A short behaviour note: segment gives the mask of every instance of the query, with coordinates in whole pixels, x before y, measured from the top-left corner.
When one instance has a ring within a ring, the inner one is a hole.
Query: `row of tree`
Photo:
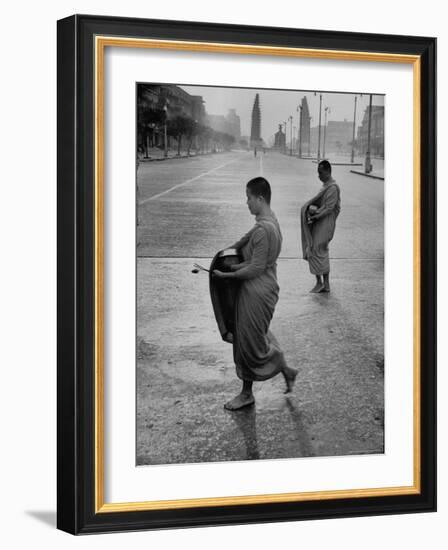
[[[177,152],[179,156],[183,145],[189,155],[192,147],[202,152],[212,150],[229,150],[235,141],[234,136],[223,132],[219,132],[205,125],[199,123],[191,117],[184,114],[178,113],[169,114],[167,109],[161,108],[145,108],[140,105],[138,115],[138,131],[142,148],[147,149],[148,143],[153,143],[156,134],[160,135],[164,133],[166,123],[166,134],[177,141]]]

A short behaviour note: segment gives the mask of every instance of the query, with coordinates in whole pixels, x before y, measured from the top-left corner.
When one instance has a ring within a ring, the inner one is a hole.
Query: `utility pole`
[[[302,116],[303,118],[302,110],[302,106],[300,105],[299,107],[300,111],[299,126],[298,135],[299,133],[298,139],[299,143],[298,148],[298,152],[299,158],[302,158],[302,134],[303,130],[302,125]]]
[[[299,153],[299,148],[300,130],[300,117],[299,113],[300,109],[300,105],[296,107],[297,117],[297,156]]]
[[[354,102],[354,108],[353,127],[352,142],[351,161],[352,165],[354,162],[354,158],[355,140],[355,136],[356,120],[357,100],[357,95],[355,95]]]
[[[370,94],[369,101],[369,106],[368,129],[368,135],[367,148],[365,162],[365,173],[367,174],[371,172],[372,170],[371,157],[370,153],[371,137],[371,128],[372,106],[372,94]]]
[[[322,100],[322,93],[320,93],[319,116],[318,136],[318,145],[317,160],[319,163],[320,159],[320,149],[321,129],[321,120]],[[315,91],[315,95],[317,94]]]
[[[164,112],[165,112],[164,123],[164,157],[167,158],[168,154],[167,134],[167,118],[168,106],[168,102],[167,99],[163,108]]]
[[[311,149],[310,151],[311,143],[311,122],[312,118],[313,117],[309,116],[309,127],[310,129],[308,143],[308,157],[312,156],[311,155]]]
[[[290,156],[292,156],[292,124],[293,118],[291,114],[288,119],[290,122]]]
[[[284,127],[285,142],[284,147],[284,154],[288,153],[287,152],[286,138],[287,134],[287,121],[283,121]]]
[[[145,158],[148,159],[149,157],[149,133],[148,126],[150,125],[147,125],[146,134],[146,141],[145,154]]]
[[[324,111],[325,111],[324,131],[323,146],[323,158],[325,158],[325,154],[326,136],[327,118],[327,112],[331,111],[330,110],[329,107],[325,107]]]

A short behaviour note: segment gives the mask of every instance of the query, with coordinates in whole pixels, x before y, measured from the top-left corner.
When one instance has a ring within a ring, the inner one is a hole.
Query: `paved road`
[[[254,224],[245,203],[245,185],[250,178],[263,174],[271,183],[273,195],[272,207],[279,219],[284,237],[282,257],[297,257],[299,253],[298,213],[301,205],[318,191],[321,184],[317,178],[317,166],[312,161],[276,154],[259,155],[255,158],[251,153],[229,153],[210,156],[140,164],[138,176],[140,203],[139,256],[210,257],[225,244],[234,242]],[[350,173],[349,167],[337,165],[334,169],[334,176],[341,188],[343,207],[338,222],[337,233],[332,246],[332,258],[379,259],[383,257],[383,182]]]
[[[299,239],[297,215],[301,204],[319,189],[315,163],[275,154],[256,156],[235,152],[204,157],[142,164],[138,173],[140,217],[137,271],[138,294],[137,377],[137,464],[150,464],[378,453],[383,451],[383,344],[383,182],[351,174],[348,167],[335,167],[334,176],[342,188],[342,208],[332,249],[332,291],[330,295],[312,295],[307,292],[313,283],[306,262],[299,259]],[[222,404],[238,392],[240,384],[234,373],[231,346],[220,340],[210,303],[207,275],[191,275],[192,262],[199,260],[206,265],[217,250],[234,241],[252,226],[253,220],[245,204],[245,182],[259,173],[268,178],[273,188],[273,206],[283,230],[284,244],[278,270],[281,292],[272,327],[282,345],[289,364],[300,371],[292,396],[284,397],[281,376],[255,385],[256,407],[229,414]]]

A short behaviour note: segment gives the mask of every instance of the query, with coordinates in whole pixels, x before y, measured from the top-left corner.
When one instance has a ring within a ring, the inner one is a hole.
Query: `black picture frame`
[[[58,412],[57,527],[73,534],[136,530],[286,521],[436,511],[436,42],[436,38],[261,27],[79,15],[58,21],[58,248]],[[420,376],[419,385],[421,437],[419,441],[420,473],[419,491],[414,494],[401,494],[249,504],[224,505],[170,509],[98,511],[95,427],[96,394],[95,389],[95,179],[95,37],[100,35],[147,39],[295,48],[352,52],[366,52],[416,56],[420,63],[420,263]]]

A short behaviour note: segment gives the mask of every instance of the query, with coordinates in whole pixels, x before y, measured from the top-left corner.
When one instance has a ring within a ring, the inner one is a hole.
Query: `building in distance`
[[[181,138],[177,139],[172,135],[166,136],[166,125],[174,124],[176,120],[189,121],[190,125],[204,125],[206,117],[206,113],[202,96],[191,95],[178,86],[174,85],[154,84],[148,84],[140,83],[137,89],[137,117],[138,149],[148,155],[149,150],[153,148],[180,147]]]
[[[384,106],[372,106],[371,126],[370,135],[370,150],[371,156],[374,156],[384,158]],[[369,107],[367,107],[364,113],[361,125],[358,127],[357,138],[357,149],[360,154],[366,154],[368,147],[368,136],[369,114]]]
[[[286,136],[284,132],[282,130],[282,124],[278,125],[279,130],[275,133],[274,138],[274,149],[279,151],[284,152],[286,148]]]
[[[206,120],[209,127],[216,131],[228,134],[234,137],[237,144],[241,138],[241,134],[240,117],[236,114],[236,109],[233,108],[228,111],[227,115],[215,115],[211,114],[207,115]]]
[[[326,127],[322,125],[320,131],[321,146],[320,149],[322,155],[324,150],[327,157],[329,152],[330,153],[341,155],[348,155],[351,153],[353,132],[353,121],[348,121],[345,119],[342,121],[336,121],[332,120],[328,121]],[[310,134],[311,138],[311,149],[314,154],[318,151],[318,147],[319,125],[311,128]]]

